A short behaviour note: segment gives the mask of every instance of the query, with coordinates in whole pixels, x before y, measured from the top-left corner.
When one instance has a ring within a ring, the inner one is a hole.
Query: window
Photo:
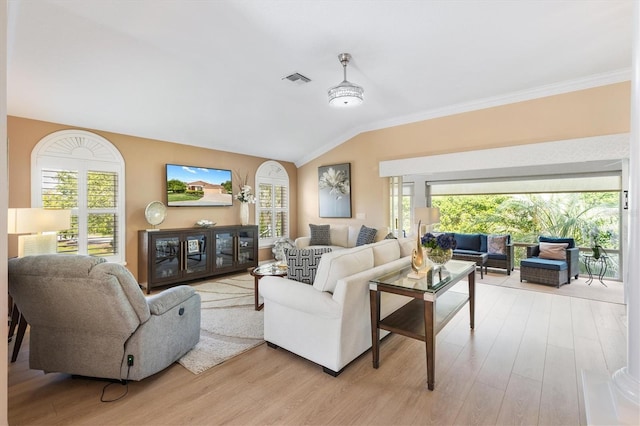
[[[390,227],[397,236],[404,236],[409,235],[413,232],[413,228],[412,224],[414,223],[413,217],[414,199],[414,182],[405,182],[402,177],[391,177],[389,182],[390,188],[390,214],[391,222]]]
[[[256,173],[257,198],[256,203],[256,217],[258,218],[259,230],[259,247],[265,247],[271,245],[277,240],[281,238],[287,238],[289,235],[289,180],[287,172],[278,162],[272,161],[267,161],[260,166]]]
[[[113,262],[124,262],[124,160],[115,147],[107,140],[90,132],[74,130],[66,130],[51,134],[41,140],[32,152],[32,206],[56,209],[71,209],[72,213],[71,229],[58,231],[58,253],[85,254],[103,257]]]

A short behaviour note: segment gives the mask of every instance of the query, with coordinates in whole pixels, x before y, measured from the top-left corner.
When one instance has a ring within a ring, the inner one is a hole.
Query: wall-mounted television
[[[171,164],[166,164],[166,182],[167,206],[172,207],[203,206],[211,207],[222,206],[231,206],[233,202],[232,174],[230,170],[207,167],[201,167]]]

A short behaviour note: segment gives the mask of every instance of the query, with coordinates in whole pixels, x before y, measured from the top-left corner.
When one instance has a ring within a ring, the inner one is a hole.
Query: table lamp
[[[419,208],[414,208],[414,218],[419,222],[418,229],[418,234],[420,238],[423,235],[428,231],[430,231],[433,224],[439,223],[440,216],[440,212],[439,208],[435,207],[423,207]],[[426,228],[424,232],[421,228],[423,224]]]
[[[8,223],[7,232],[10,234],[33,234],[31,235],[20,235],[18,239],[18,257],[30,255],[57,253],[57,231],[68,229],[71,227],[71,210],[36,208],[8,208]]]

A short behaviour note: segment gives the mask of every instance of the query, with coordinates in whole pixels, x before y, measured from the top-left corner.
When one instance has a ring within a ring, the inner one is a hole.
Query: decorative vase
[[[593,258],[595,259],[599,259],[600,255],[600,246],[597,246],[597,245],[592,248],[593,254]]]
[[[426,256],[434,265],[438,266],[442,266],[452,258],[453,253],[453,249],[431,248],[426,248]]]
[[[240,219],[241,225],[247,225],[249,222],[249,208],[248,203],[244,202],[240,202]]]

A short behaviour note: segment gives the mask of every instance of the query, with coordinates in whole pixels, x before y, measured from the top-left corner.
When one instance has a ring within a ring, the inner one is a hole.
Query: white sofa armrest
[[[268,302],[264,305],[268,307],[269,301],[277,303],[290,309],[307,313],[311,315],[327,318],[340,318],[342,308],[339,303],[333,299],[331,293],[318,291],[313,286],[289,279],[269,276],[265,276],[260,280],[259,291],[262,297]]]
[[[296,248],[300,249],[308,247],[310,244],[311,237],[309,236],[302,236],[304,237],[299,237],[295,239],[295,244]]]

